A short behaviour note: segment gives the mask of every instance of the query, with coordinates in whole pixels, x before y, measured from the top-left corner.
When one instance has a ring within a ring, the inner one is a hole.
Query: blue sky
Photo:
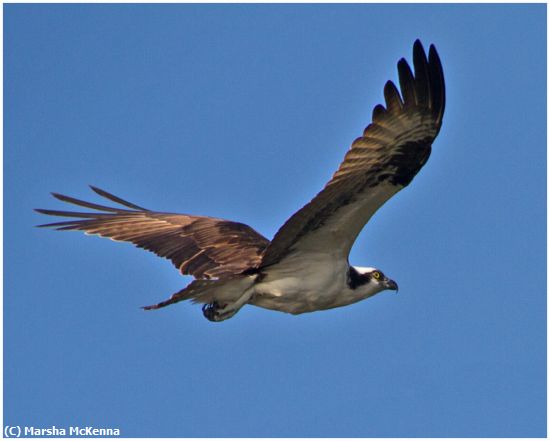
[[[546,5],[206,5],[11,5],[4,7],[4,424],[41,427],[85,425],[119,428],[124,436],[467,436],[546,436]],[[345,308],[294,317],[249,306],[221,325],[205,321],[198,306],[182,304],[151,313],[138,308],[164,299],[188,283],[165,261],[134,247],[76,233],[62,233],[33,228],[49,220],[31,209],[63,207],[48,195],[49,190],[98,201],[86,185],[93,184],[150,209],[216,216],[247,223],[268,237],[326,183],[351,143],[369,122],[373,106],[381,101],[384,81],[397,78],[396,63],[402,55],[410,59],[415,38],[437,45],[447,78],[447,105],[444,123],[429,162],[413,182],[375,215],[353,248],[349,261],[356,265],[379,267],[399,283],[400,289]]]

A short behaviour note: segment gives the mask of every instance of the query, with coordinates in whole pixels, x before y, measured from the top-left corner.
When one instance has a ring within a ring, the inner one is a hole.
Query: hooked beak
[[[386,289],[398,291],[398,286],[396,282],[390,279],[388,279],[385,281],[385,285]]]

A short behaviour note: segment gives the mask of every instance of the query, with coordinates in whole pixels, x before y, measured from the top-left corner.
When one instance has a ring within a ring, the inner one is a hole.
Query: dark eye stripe
[[[348,278],[347,282],[350,289],[355,289],[361,286],[366,284],[370,281],[372,273],[363,274],[359,274],[354,268],[350,266],[348,273]]]

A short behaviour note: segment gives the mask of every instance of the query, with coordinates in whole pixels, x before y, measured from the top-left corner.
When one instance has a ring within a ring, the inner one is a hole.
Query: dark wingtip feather
[[[427,106],[431,103],[430,94],[430,76],[428,62],[424,49],[419,39],[417,39],[413,46],[413,58],[416,95],[416,103],[421,107]]]
[[[65,214],[66,212],[58,210],[42,209],[41,209],[38,208],[33,210],[35,211],[42,214],[57,216],[65,216]],[[71,213],[72,215],[72,212],[68,212],[66,213]],[[75,216],[78,217],[80,216]]]
[[[398,63],[398,73],[401,92],[403,98],[404,106],[406,107],[410,106],[414,106],[416,102],[416,95],[415,91],[414,78],[410,67],[407,61],[403,58],[401,58]]]
[[[419,51],[425,52],[422,44],[419,38],[418,38],[414,41],[413,48],[413,54]]]
[[[35,225],[36,228],[43,228],[50,227],[50,224],[38,224],[40,225]]]
[[[48,214],[48,210],[36,208],[32,210],[34,211],[41,214]],[[35,225],[35,227],[40,228],[48,227],[51,225],[49,224],[38,224],[40,225]]]
[[[97,219],[99,218],[112,216],[111,214],[105,213],[95,213],[77,212],[57,210],[43,209],[35,209],[38,213],[54,216],[70,217],[87,218]]]
[[[395,85],[392,81],[387,81],[384,87],[384,94],[386,102],[386,106],[389,112],[400,112],[403,107],[403,103],[400,95]]]
[[[58,231],[65,230],[74,230],[78,229],[78,225],[76,221],[74,222],[61,222],[44,224],[36,225],[36,227],[41,228],[52,228]]]
[[[436,120],[440,125],[445,109],[445,84],[443,70],[440,58],[434,45],[430,45],[428,57],[429,61],[430,78],[432,86],[432,102],[434,114],[436,115]]]
[[[92,185],[88,186],[96,193],[103,197],[120,204],[133,209],[141,211],[151,211],[144,208],[136,205],[114,195],[106,191]]]
[[[433,113],[435,123],[438,128],[441,126],[445,105],[445,86],[442,66],[440,58],[434,45],[430,44],[427,55],[420,39],[416,39],[413,45],[413,57],[414,75],[409,64],[404,58],[400,59],[397,66],[398,70],[401,95],[403,100],[404,108],[412,106],[417,106],[428,109]]]
[[[379,104],[378,104],[374,107],[372,117],[372,121],[375,122],[378,120],[382,119],[387,112],[383,105]]]
[[[109,207],[102,205],[84,201],[79,199],[64,195],[55,192],[51,192],[53,197],[64,202],[79,206],[101,211],[113,212],[114,213],[122,211],[128,211],[126,210],[122,210],[117,208]]]

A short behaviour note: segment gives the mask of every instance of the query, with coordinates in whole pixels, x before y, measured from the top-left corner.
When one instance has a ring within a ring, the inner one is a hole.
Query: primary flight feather
[[[60,230],[79,230],[120,241],[127,241],[170,260],[183,275],[191,275],[196,279],[165,301],[143,308],[156,309],[184,300],[203,304],[203,313],[210,321],[221,321],[232,317],[246,304],[296,314],[344,306],[368,298],[385,289],[397,290],[397,284],[376,268],[351,266],[348,262],[349,253],[357,236],[373,214],[393,195],[408,185],[428,159],[433,141],[440,130],[445,106],[445,88],[442,66],[435,47],[430,45],[428,57],[418,39],[413,46],[414,75],[404,58],[397,62],[401,94],[393,82],[388,81],[384,88],[385,106],[375,105],[371,122],[360,137],[353,142],[340,166],[326,186],[305,206],[289,218],[270,241],[247,225],[218,218],[151,211],[133,204],[96,187],[90,187],[99,195],[118,204],[120,208],[101,205],[54,193],[58,200],[97,211],[83,212],[37,209],[39,213],[73,219],[42,225]]]

